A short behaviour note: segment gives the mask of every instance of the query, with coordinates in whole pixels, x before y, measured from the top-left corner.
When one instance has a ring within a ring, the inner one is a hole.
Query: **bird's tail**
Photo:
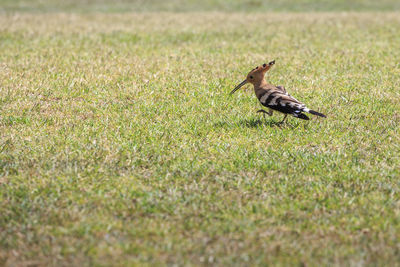
[[[327,116],[323,114],[313,110],[311,110],[307,108],[305,109],[304,110],[304,111],[317,116],[324,117],[324,118]]]
[[[297,115],[297,119],[298,118],[305,120],[309,120],[309,119],[305,114],[301,113]]]

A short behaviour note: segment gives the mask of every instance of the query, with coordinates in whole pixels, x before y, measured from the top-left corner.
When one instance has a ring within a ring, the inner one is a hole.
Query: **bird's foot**
[[[285,121],[287,117],[286,113],[282,121],[278,122],[277,125],[282,125]]]

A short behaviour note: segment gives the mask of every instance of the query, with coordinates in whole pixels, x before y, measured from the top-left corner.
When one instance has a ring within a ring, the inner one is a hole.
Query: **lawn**
[[[197,11],[195,3],[186,10],[171,11],[163,7],[139,10],[116,10],[100,1],[94,12],[88,10],[95,2],[87,0],[82,8],[75,9],[76,1],[68,2],[70,8],[46,5],[42,12],[40,6],[52,1],[16,1],[2,0],[0,22],[0,265],[17,266],[115,266],[138,265],[273,265],[400,266],[400,12],[395,2],[385,1],[380,12],[372,12],[368,1],[362,1],[358,12],[340,6],[344,1],[337,1],[335,12],[320,12],[319,4],[307,11],[293,7],[240,10],[238,1],[231,1],[237,9],[216,11],[217,1],[208,1]],[[264,118],[257,111],[260,106],[250,85],[230,97],[229,93],[255,66],[274,59],[277,63],[266,76],[271,83],[285,86],[289,92],[312,108],[327,115],[326,119],[313,116],[309,122],[291,118],[280,128],[275,123],[283,118],[280,114]]]

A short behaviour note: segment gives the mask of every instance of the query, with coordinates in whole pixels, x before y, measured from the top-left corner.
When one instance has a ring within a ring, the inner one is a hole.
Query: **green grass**
[[[21,13],[0,16],[0,265],[157,265],[266,265],[276,265],[399,266],[400,258],[400,106],[399,99],[400,13],[277,13],[257,14],[208,12],[186,13],[155,13],[94,14],[59,13],[37,14]],[[232,96],[227,95],[254,66],[276,58],[276,64],[266,77],[271,83],[285,85],[292,95],[329,117],[323,119],[314,117],[308,122],[291,118],[284,128],[272,124],[283,117],[278,114],[264,119],[256,112],[260,107],[250,86]]]

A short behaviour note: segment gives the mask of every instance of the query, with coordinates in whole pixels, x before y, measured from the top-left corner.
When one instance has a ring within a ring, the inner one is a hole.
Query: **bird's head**
[[[245,80],[238,85],[233,90],[230,94],[232,94],[237,91],[237,90],[243,86],[248,83],[250,83],[254,85],[256,84],[260,84],[261,82],[264,78],[266,72],[275,64],[275,59],[267,64],[266,63],[262,64],[264,65],[258,66],[249,72]]]

